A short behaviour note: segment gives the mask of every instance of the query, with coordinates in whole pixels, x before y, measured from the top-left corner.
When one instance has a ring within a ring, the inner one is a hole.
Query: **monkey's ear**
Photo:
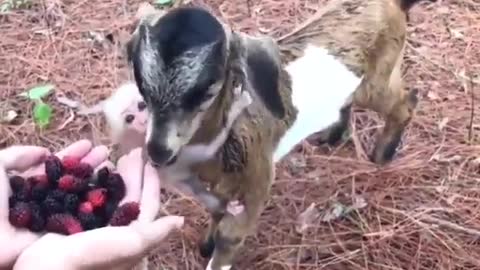
[[[254,37],[244,34],[234,33],[230,42],[231,46],[231,50],[234,54],[234,57],[238,57],[240,68],[243,72],[245,83],[255,90],[255,91],[267,108],[276,118],[283,118],[286,114],[279,86],[279,79],[281,66],[279,50],[274,40],[269,37]]]

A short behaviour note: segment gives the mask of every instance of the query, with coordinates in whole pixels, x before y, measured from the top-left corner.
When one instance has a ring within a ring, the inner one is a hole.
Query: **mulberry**
[[[47,182],[37,182],[33,184],[33,185],[31,193],[31,198],[35,201],[40,202],[45,199],[49,191],[49,183]]]
[[[31,209],[29,204],[24,202],[17,202],[14,207],[10,209],[9,214],[9,220],[12,225],[18,228],[28,228],[31,222],[32,216],[32,214]]]
[[[108,179],[107,179],[105,187],[106,187],[108,192],[108,196],[118,201],[122,200],[125,196],[126,192],[126,188],[125,184],[121,175],[117,173],[114,173],[109,175]]]
[[[81,163],[71,169],[71,174],[76,177],[83,179],[86,179],[90,178],[93,174],[93,169],[89,164],[85,163]]]
[[[12,190],[14,193],[18,192],[23,189],[25,184],[25,180],[23,177],[19,176],[16,175],[9,178],[10,186]]]
[[[107,198],[107,190],[104,188],[97,188],[88,192],[86,198],[87,196],[87,201],[89,201],[95,209],[103,206],[104,205]]]
[[[68,214],[54,214],[47,219],[46,228],[47,231],[67,235],[78,233],[83,231],[83,228],[79,220],[72,215]]]
[[[62,160],[62,164],[64,168],[66,173],[71,173],[75,167],[76,167],[80,164],[81,160],[79,157],[67,156],[65,156]]]
[[[76,213],[80,203],[79,198],[76,194],[68,194],[64,197],[63,206],[64,210],[72,214],[74,214]]]
[[[31,213],[32,215],[32,219],[29,227],[28,227],[31,231],[36,232],[40,232],[44,230],[45,228],[46,221],[40,206],[36,203],[32,202],[30,202]]]
[[[137,219],[140,212],[139,205],[138,203],[134,202],[129,202],[122,205],[116,209],[110,221],[110,225],[115,226],[125,226],[130,224],[133,220]]]
[[[46,213],[47,212],[49,214],[53,214],[60,213],[64,211],[63,205],[64,204],[59,202],[61,201],[56,200],[50,193],[42,203],[42,206]]]
[[[45,172],[47,176],[47,178],[51,183],[56,184],[57,182],[63,174],[64,173],[64,169],[61,160],[56,156],[53,155],[48,157],[47,158],[45,162]]]
[[[96,216],[92,213],[80,213],[79,212],[78,217],[82,225],[85,230],[90,230],[102,227],[102,219]]]

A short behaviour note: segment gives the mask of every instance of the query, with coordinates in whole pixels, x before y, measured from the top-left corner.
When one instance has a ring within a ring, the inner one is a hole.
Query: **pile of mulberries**
[[[95,174],[93,168],[88,164],[81,162],[79,158],[66,156],[62,160],[52,155],[45,160],[45,174],[26,178],[16,175],[9,177],[12,194],[9,198],[9,220],[12,225],[18,228],[25,228],[35,232],[53,232],[68,235],[109,225],[114,226],[122,226],[127,225],[138,217],[140,210],[137,202],[127,202],[119,207],[119,203],[125,195],[126,189],[124,181],[118,173],[112,172],[106,167],[101,169]]]

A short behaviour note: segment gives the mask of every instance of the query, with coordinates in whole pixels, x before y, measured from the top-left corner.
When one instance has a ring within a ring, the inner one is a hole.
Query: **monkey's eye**
[[[147,106],[145,102],[143,101],[139,101],[141,102],[138,102],[137,106],[139,111],[141,111],[145,110],[145,109]]]
[[[125,117],[125,122],[128,124],[132,123],[134,121],[135,117],[134,115],[130,114]]]

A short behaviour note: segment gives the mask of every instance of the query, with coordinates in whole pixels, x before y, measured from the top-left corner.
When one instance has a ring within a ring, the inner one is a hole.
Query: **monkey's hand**
[[[240,115],[243,110],[252,103],[252,99],[250,94],[246,91],[241,91],[241,90],[240,86],[234,89],[234,91],[233,102],[230,109],[228,116],[226,125],[227,127],[231,127],[236,118]]]

